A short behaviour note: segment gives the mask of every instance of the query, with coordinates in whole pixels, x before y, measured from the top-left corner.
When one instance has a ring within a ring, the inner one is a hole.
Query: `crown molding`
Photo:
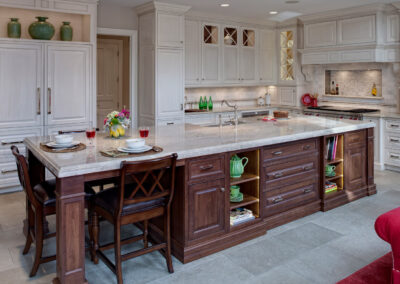
[[[371,4],[342,9],[327,11],[308,15],[300,16],[297,18],[304,23],[308,23],[322,20],[327,21],[334,19],[342,18],[367,15],[374,14],[378,12],[388,11],[387,10],[390,5],[386,4],[376,4]]]
[[[139,16],[140,15],[148,13],[155,11],[159,11],[171,13],[181,15],[185,14],[186,12],[190,10],[191,6],[181,5],[171,4],[162,2],[154,1],[142,5],[136,6],[135,10]]]

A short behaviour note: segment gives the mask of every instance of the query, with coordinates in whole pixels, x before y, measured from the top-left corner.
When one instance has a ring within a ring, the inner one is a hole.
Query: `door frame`
[[[131,120],[131,127],[137,128],[138,124],[138,78],[137,80],[138,68],[137,62],[138,54],[138,34],[137,30],[120,29],[104,28],[97,28],[97,35],[104,35],[125,36],[130,38],[130,98],[130,102]],[[97,66],[96,68],[96,75],[97,73]],[[96,99],[97,97],[97,91],[96,93]],[[97,81],[97,74],[96,79]]]

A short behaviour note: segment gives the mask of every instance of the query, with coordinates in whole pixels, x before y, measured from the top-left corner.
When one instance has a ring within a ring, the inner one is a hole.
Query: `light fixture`
[[[274,15],[278,14],[278,12],[276,11],[270,11],[269,14]]]
[[[284,2],[287,4],[297,4],[300,2],[297,0],[289,0]]]
[[[221,7],[228,7],[231,5],[226,3],[224,4],[220,4]]]

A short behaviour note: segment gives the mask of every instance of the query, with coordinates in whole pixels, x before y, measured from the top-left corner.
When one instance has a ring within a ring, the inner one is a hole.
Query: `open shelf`
[[[337,196],[341,195],[345,193],[343,189],[338,187],[339,188],[335,191],[329,192],[330,193],[325,193],[325,199],[328,199],[333,198]]]
[[[331,181],[341,178],[343,178],[343,175],[336,175],[338,176],[330,177],[325,177],[325,181]]]
[[[325,172],[326,166],[330,166],[335,167],[334,172],[335,170],[336,175],[332,177],[328,177],[324,175],[323,182],[324,187],[323,192],[324,199],[328,199],[333,198],[339,195],[344,194],[344,170],[343,172],[344,166],[344,138],[343,133],[339,135],[335,135],[329,136],[325,138],[323,151],[324,155],[324,167],[323,171]],[[327,159],[329,158],[328,150],[330,143],[329,143],[333,138],[337,139],[336,152],[335,159]],[[337,190],[331,192],[325,193],[325,185],[328,183],[335,183],[337,187]]]
[[[337,164],[343,162],[343,159],[337,159],[333,161],[326,161],[326,164],[329,165]]]
[[[250,195],[244,194],[243,201],[239,202],[230,202],[230,210],[232,210],[240,207],[244,207],[251,204],[258,203],[259,201],[259,199],[255,197]]]
[[[254,174],[249,173],[245,173],[239,178],[230,178],[230,185],[237,185],[251,181],[255,180],[259,180],[259,176]]]

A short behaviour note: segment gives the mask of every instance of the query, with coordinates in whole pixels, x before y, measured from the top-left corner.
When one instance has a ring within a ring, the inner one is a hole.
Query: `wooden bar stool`
[[[93,239],[92,256],[94,263],[98,264],[98,257],[116,274],[118,283],[123,283],[121,262],[135,257],[158,250],[165,256],[169,273],[173,273],[173,268],[171,254],[170,223],[170,208],[174,192],[176,161],[177,155],[174,154],[167,157],[148,161],[128,162],[122,162],[121,165],[119,186],[99,192],[93,200],[94,202],[88,209],[94,211],[90,213],[93,219],[91,223],[93,227],[91,230]],[[164,242],[150,246],[148,244],[148,221],[151,219],[164,216]],[[98,216],[100,216],[114,225],[114,242],[105,245],[99,246],[99,227]],[[121,240],[121,226],[123,225],[139,223],[143,223],[143,234],[123,240]],[[142,239],[144,243],[144,248],[121,255],[121,245],[128,244]],[[115,265],[110,261],[102,251],[115,248]],[[126,180],[130,181],[126,185]]]
[[[44,257],[42,256],[44,240],[56,236],[55,232],[51,233],[47,233],[45,229],[46,216],[48,216],[56,214],[56,194],[55,196],[56,182],[54,179],[43,182],[32,187],[29,175],[27,162],[24,156],[20,154],[18,148],[15,146],[11,146],[11,150],[16,160],[19,179],[22,186],[27,196],[27,203],[28,212],[27,216],[28,226],[27,236],[25,246],[23,252],[24,255],[28,253],[32,243],[35,241],[36,250],[34,262],[30,273],[30,277],[35,276],[40,264],[56,260],[56,255],[53,255]],[[95,192],[89,188],[85,189],[86,198],[85,206],[87,206],[87,200],[95,196]]]

